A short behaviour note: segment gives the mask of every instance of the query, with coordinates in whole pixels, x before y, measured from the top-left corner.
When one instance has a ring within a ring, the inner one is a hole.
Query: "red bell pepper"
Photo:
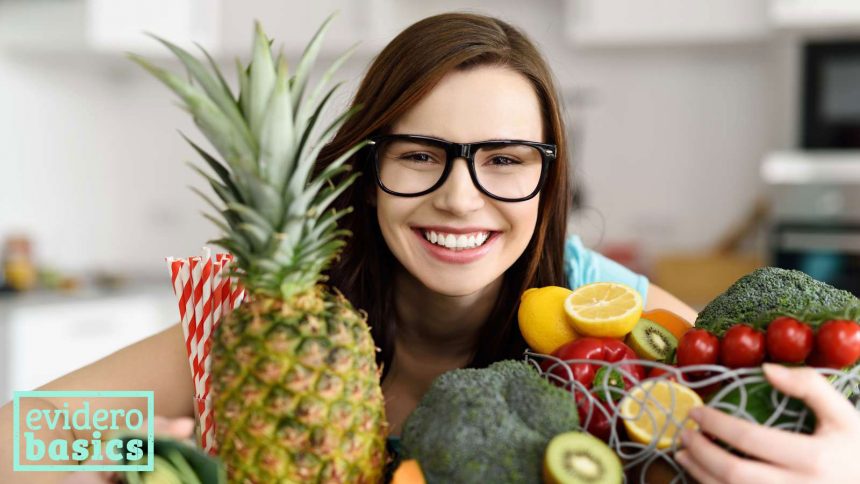
[[[612,363],[624,360],[639,359],[634,350],[619,340],[607,338],[584,337],[561,346],[552,355],[561,360],[594,360]],[[586,427],[587,432],[607,442],[611,433],[611,422],[605,413],[611,413],[610,407],[599,399],[600,392],[592,399],[587,398],[582,392],[576,392],[576,400],[580,417],[584,423],[590,407],[592,411],[591,418]],[[568,367],[574,379],[588,390],[592,390],[598,370],[607,366],[599,363],[572,363],[558,364],[550,370],[555,361],[548,359],[541,364],[544,371],[549,371],[561,379],[551,379],[557,384],[563,384],[569,380]],[[634,383],[628,376],[632,376],[637,382],[645,378],[644,368],[637,364],[623,364],[616,368],[625,372],[623,376],[625,389],[629,389]]]
[[[619,340],[607,338],[584,337],[565,344],[558,348],[552,355],[561,360],[571,360],[576,359],[597,360],[612,363],[624,360],[638,359],[636,353],[628,346]],[[606,365],[583,363],[571,363],[566,364],[570,369],[574,379],[586,388],[591,390],[597,370]],[[645,375],[644,369],[639,364],[628,364],[617,367],[641,381]],[[551,373],[564,380],[569,378],[567,371],[561,364],[552,369]],[[544,370],[548,369],[555,361],[547,359],[544,363]],[[625,376],[625,388],[628,389],[634,384]]]

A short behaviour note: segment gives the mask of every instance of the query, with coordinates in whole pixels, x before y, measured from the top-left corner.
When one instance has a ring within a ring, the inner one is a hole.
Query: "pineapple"
[[[309,44],[292,76],[283,57],[274,58],[266,35],[256,24],[252,61],[246,69],[239,65],[239,96],[235,98],[212,58],[204,51],[211,69],[175,44],[157,38],[180,59],[190,75],[188,81],[153,65],[136,55],[130,57],[172,89],[221,157],[220,161],[189,140],[216,176],[197,169],[206,178],[223,206],[200,193],[221,217],[208,216],[223,232],[223,238],[212,241],[234,253],[238,276],[246,291],[246,301],[226,317],[214,332],[212,351],[212,393],[219,458],[225,463],[230,482],[378,482],[382,477],[387,426],[373,343],[364,312],[353,307],[341,293],[325,285],[321,273],[337,255],[349,232],[337,228],[336,222],[347,210],[325,209],[358,175],[352,173],[337,185],[333,178],[350,170],[344,162],[364,145],[356,145],[311,180],[312,168],[325,140],[355,111],[344,112],[314,140],[311,135],[323,107],[337,87],[324,92],[325,86],[352,50],[335,61],[306,99],[307,78],[332,17],[328,18]]]

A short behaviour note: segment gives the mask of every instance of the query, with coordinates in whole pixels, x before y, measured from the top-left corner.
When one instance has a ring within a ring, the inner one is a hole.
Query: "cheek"
[[[376,200],[376,212],[377,220],[383,235],[390,246],[393,242],[392,237],[398,237],[396,230],[407,222],[410,213],[414,212],[414,201],[406,198],[394,197],[384,193],[377,193]]]
[[[533,234],[535,229],[538,216],[539,206],[539,199],[536,197],[531,200],[518,204],[512,204],[505,208],[505,215],[511,226],[511,231],[514,238],[518,240],[525,239],[526,244]]]

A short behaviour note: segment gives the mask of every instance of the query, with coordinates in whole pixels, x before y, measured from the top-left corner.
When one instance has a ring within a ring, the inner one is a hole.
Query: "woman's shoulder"
[[[647,290],[649,283],[647,277],[631,270],[619,263],[604,256],[598,252],[585,246],[581,238],[575,234],[569,234],[565,240],[564,255],[565,272],[568,280],[569,287],[574,288],[594,282],[614,282],[626,284],[636,289],[642,296],[644,300],[647,296]]]

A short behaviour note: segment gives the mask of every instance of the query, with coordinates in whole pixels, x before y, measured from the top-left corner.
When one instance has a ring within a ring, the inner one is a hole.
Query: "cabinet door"
[[[161,301],[151,297],[127,297],[53,304],[41,306],[17,308],[8,313],[7,325],[8,367],[7,384],[5,399],[11,398],[14,390],[31,390],[71,371],[95,361],[117,350],[156,332],[171,322],[165,321]]]
[[[763,39],[769,30],[766,0],[565,0],[565,9],[568,38],[580,45],[617,45],[705,43],[736,42]]]

